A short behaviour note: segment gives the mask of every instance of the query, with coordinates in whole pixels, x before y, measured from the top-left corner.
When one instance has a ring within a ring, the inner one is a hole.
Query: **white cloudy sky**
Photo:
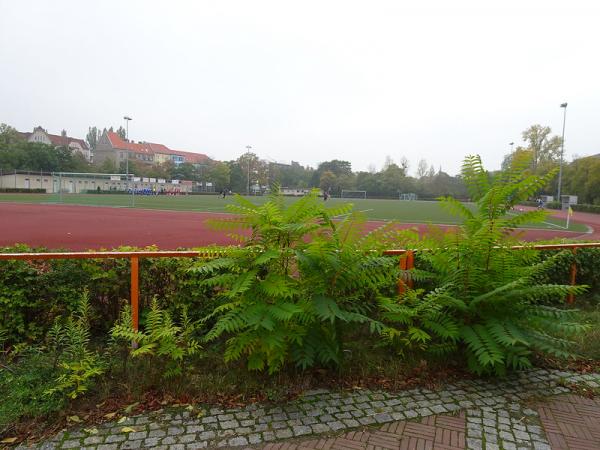
[[[415,170],[419,157],[455,174],[465,153],[480,153],[490,168],[498,167],[512,140],[518,143],[521,131],[533,123],[548,125],[558,134],[562,126],[561,102],[569,101],[565,154],[600,154],[600,9],[599,2],[506,0],[496,1],[293,1],[280,0],[162,1],[0,0],[0,120],[25,131],[39,124],[55,134],[65,127],[71,135],[84,137],[88,126],[120,126],[124,113],[133,116],[129,133],[133,139],[165,143],[172,148],[203,152],[218,159],[235,159],[249,143],[259,155],[280,161],[296,160],[311,165],[333,158],[352,160],[353,169],[365,169],[371,164],[381,167],[387,154],[396,160],[406,155]]]

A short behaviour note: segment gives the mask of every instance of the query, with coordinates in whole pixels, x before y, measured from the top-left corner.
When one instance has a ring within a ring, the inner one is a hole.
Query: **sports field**
[[[20,194],[12,195],[0,194],[0,246],[8,246],[20,243],[54,249],[83,250],[92,249],[112,249],[122,245],[141,247],[153,245],[163,249],[190,248],[215,244],[232,244],[237,243],[226,233],[212,229],[207,225],[207,219],[223,215],[231,198],[223,199],[217,196],[157,196],[139,197],[135,199],[136,207],[131,207],[131,198],[125,195],[75,194],[64,195],[62,204],[56,196]],[[372,229],[378,225],[377,220],[397,220],[400,228],[416,228],[421,233],[428,233],[428,224],[437,224],[442,227],[451,227],[456,224],[455,218],[445,212],[437,202],[429,202],[389,200],[359,200],[352,200],[357,210],[363,211],[371,221],[366,229]],[[565,221],[564,214],[548,220],[541,228],[526,228],[518,232],[520,240],[532,240],[583,237],[582,231],[588,229],[585,225],[573,223],[569,231],[561,227]],[[583,214],[577,213],[578,217],[592,229],[600,229],[599,217],[593,217],[586,221]],[[327,204],[347,203],[347,200],[332,199]],[[254,202],[264,202],[266,197],[251,197]],[[287,198],[287,202],[294,202],[295,198]]]
[[[77,205],[99,206],[131,208],[134,201],[136,208],[144,209],[205,212],[219,213],[226,212],[226,204],[231,202],[232,198],[228,197],[224,199],[217,195],[145,196],[136,196],[133,200],[131,195],[107,194],[63,194],[62,199],[56,194],[0,194],[0,202]],[[371,220],[391,220],[407,223],[425,223],[454,225],[459,223],[458,219],[441,208],[438,202],[430,201],[410,201],[367,199],[343,199],[331,198],[327,204],[353,203],[356,210],[361,211]],[[545,223],[525,226],[527,227],[554,230],[565,230],[565,219],[549,217]],[[567,230],[578,232],[585,232],[588,227],[573,220]],[[248,197],[252,202],[259,203],[266,201],[267,197]],[[290,197],[286,197],[286,201],[291,203],[297,199]]]

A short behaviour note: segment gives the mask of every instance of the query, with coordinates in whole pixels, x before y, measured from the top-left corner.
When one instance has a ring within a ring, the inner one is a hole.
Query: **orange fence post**
[[[576,260],[574,259],[572,263],[571,265],[570,274],[570,283],[573,287],[576,283],[576,277],[577,267]],[[568,296],[568,303],[570,304],[574,303],[574,295],[575,294],[571,293]],[[577,252],[577,248],[573,248],[572,251],[574,257],[575,259],[576,252]]]
[[[414,268],[414,251],[410,250],[408,250],[406,256],[407,254],[406,263],[406,270],[410,270]],[[412,277],[409,273],[407,276],[408,277],[407,282],[408,286],[412,289],[414,285]]]
[[[414,268],[414,252],[411,250],[407,250],[404,255],[400,256],[399,265],[400,270],[405,271],[409,270]],[[402,274],[398,280],[398,294],[401,295],[406,292],[406,287],[413,288],[413,281],[411,275],[404,273],[406,274]]]
[[[139,257],[135,256],[131,256],[131,296],[130,300],[131,302],[132,324],[135,331],[138,331],[139,323]]]
[[[398,279],[398,294],[401,295],[406,291],[406,285],[403,279],[403,275],[401,273]],[[399,260],[399,268],[403,271],[407,269],[407,265],[408,261],[407,255],[402,255]]]

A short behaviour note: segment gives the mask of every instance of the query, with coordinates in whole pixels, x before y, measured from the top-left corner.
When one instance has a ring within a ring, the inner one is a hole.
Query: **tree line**
[[[206,164],[196,165],[185,163],[177,165],[172,162],[151,165],[135,160],[129,160],[129,171],[137,176],[188,180],[212,184],[216,191],[225,189],[244,194],[249,189],[262,191],[275,182],[282,187],[305,189],[318,187],[337,197],[344,190],[366,191],[368,197],[383,198],[398,198],[399,193],[414,193],[419,198],[433,198],[450,195],[457,198],[468,198],[468,193],[460,175],[453,176],[421,159],[417,164],[414,176],[409,174],[410,162],[403,156],[396,163],[389,155],[380,170],[371,165],[367,171],[353,171],[351,162],[337,159],[322,162],[315,168],[293,161],[289,164],[280,164],[262,159],[255,153],[248,152],[240,155],[237,159],[226,161],[208,160]],[[7,171],[15,170],[125,173],[125,163],[116,164],[108,159],[101,164],[88,163],[83,156],[66,148],[24,141],[12,127],[2,123],[0,127],[0,169]],[[522,144],[504,157],[502,168],[508,168],[515,156],[525,152],[531,153],[530,172],[542,176],[559,165],[562,142],[561,136],[553,135],[549,126],[533,125],[522,133]],[[580,203],[600,204],[600,157],[579,158],[563,167],[563,193],[578,195]],[[86,139],[93,152],[103,131],[96,127],[89,127]],[[538,193],[556,195],[558,179],[554,179]],[[126,132],[122,126],[115,131],[125,139]]]

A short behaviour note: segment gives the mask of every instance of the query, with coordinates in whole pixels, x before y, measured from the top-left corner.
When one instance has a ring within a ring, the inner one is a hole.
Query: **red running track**
[[[208,218],[225,216],[226,214],[135,209],[70,205],[50,205],[11,203],[0,203],[0,246],[9,246],[19,243],[55,249],[63,249],[77,251],[92,249],[111,249],[123,245],[140,247],[155,245],[162,249],[190,248],[214,244],[229,244],[236,243],[223,232],[211,230],[205,222]],[[523,239],[532,240],[548,239],[558,237],[577,237],[579,233],[549,230],[521,230]],[[427,230],[427,225],[401,224],[401,228],[416,227],[423,232]],[[374,228],[381,223],[371,222],[368,229]]]

